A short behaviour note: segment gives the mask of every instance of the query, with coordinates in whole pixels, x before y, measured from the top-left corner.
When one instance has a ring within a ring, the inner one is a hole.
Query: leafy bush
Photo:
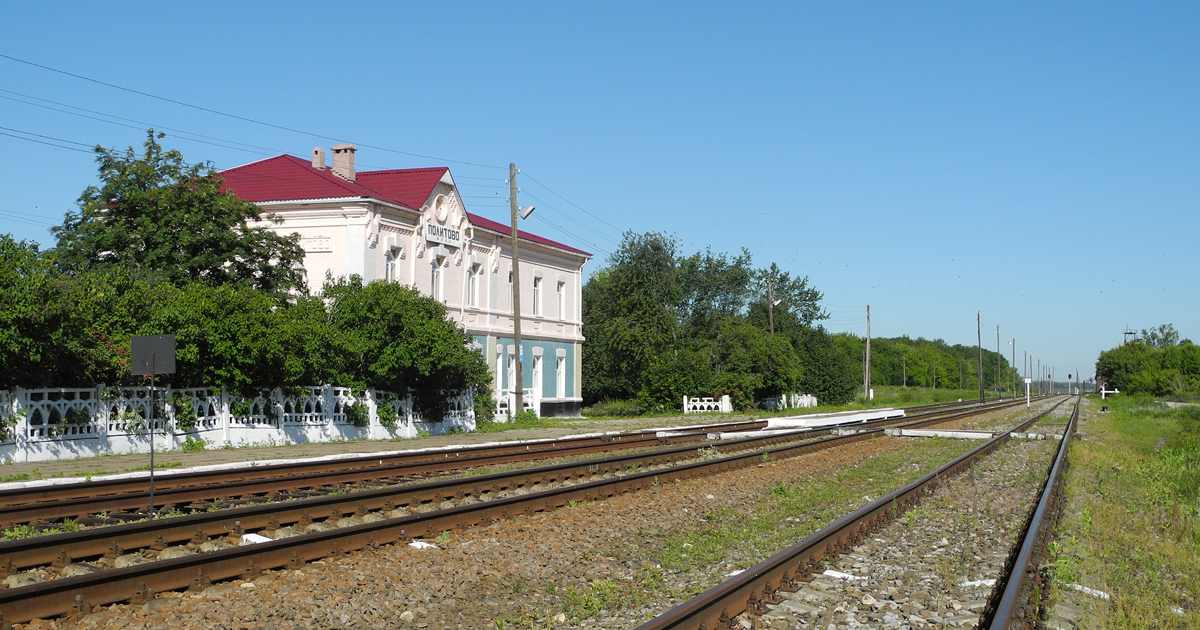
[[[175,392],[172,397],[170,402],[174,412],[176,429],[185,432],[194,430],[197,425],[198,419],[189,397],[179,392]]]
[[[181,450],[185,452],[197,452],[206,450],[207,445],[207,441],[203,439],[198,439],[188,435],[181,446]]]
[[[345,407],[345,413],[348,422],[355,427],[364,428],[369,425],[369,411],[364,403],[357,401]]]
[[[399,416],[391,404],[394,399],[380,401],[377,407],[377,415],[381,425],[389,429],[396,429],[399,423]]]
[[[527,424],[536,423],[539,419],[536,413],[531,410],[525,410],[516,414],[509,422],[513,424]]]

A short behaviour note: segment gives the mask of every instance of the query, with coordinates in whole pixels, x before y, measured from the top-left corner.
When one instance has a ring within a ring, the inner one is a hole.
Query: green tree
[[[749,377],[738,381],[751,384],[748,393],[750,405],[760,402],[765,398],[795,392],[801,380],[799,362],[789,339],[783,335],[774,335],[743,320],[730,319],[724,322],[716,342],[717,374],[737,374]]]
[[[358,275],[347,279],[327,279],[323,291],[328,307],[332,338],[336,356],[333,378],[339,384],[380,389],[403,396],[412,394],[415,410],[426,418],[442,418],[448,410],[448,398],[464,393],[469,386],[475,391],[477,412],[491,413],[488,395],[491,377],[481,351],[471,349],[474,339],[446,317],[445,306],[433,299],[422,295],[414,289],[387,281],[374,281],[364,285]]]
[[[63,297],[68,285],[56,272],[53,253],[41,252],[35,243],[14,240],[9,234],[1,234],[0,239],[0,352],[0,388],[10,388],[15,386],[44,387],[55,385],[56,374],[73,363],[71,355],[63,345],[72,321],[71,310]]]
[[[855,359],[853,351],[848,352],[837,344],[838,337],[829,334],[823,327],[819,326],[799,329],[794,337],[800,368],[798,391],[816,396],[820,403],[826,405],[839,405],[852,401],[860,386],[862,377],[861,366]]]
[[[743,314],[749,301],[753,298],[752,291],[753,272],[750,253],[744,249],[738,257],[731,258],[725,253],[715,254],[710,250],[677,259],[677,276],[681,294],[676,310],[680,336],[685,339],[714,339],[718,333],[722,322]]]
[[[1140,393],[1160,396],[1190,394],[1200,389],[1200,348],[1187,340],[1181,343],[1156,347],[1142,343],[1126,344],[1100,353],[1096,365],[1096,378],[1106,380],[1108,385],[1128,394]]]
[[[1151,347],[1160,349],[1174,346],[1179,344],[1179,334],[1175,329],[1172,324],[1168,323],[1149,329],[1142,329],[1141,336],[1143,342]]]
[[[146,275],[155,274],[178,286],[197,281],[204,284],[245,286],[279,296],[304,292],[303,252],[295,235],[285,237],[257,224],[260,219],[258,207],[220,189],[220,181],[210,164],[187,165],[177,150],[164,151],[150,129],[140,158],[131,147],[122,153],[96,147],[101,185],[88,187],[79,198],[80,211],[67,214],[62,225],[55,228],[57,261],[68,273],[79,274],[85,270],[121,267]],[[269,215],[266,220],[278,222],[278,218]]]
[[[631,399],[642,389],[648,370],[657,356],[675,351],[678,336],[675,316],[681,296],[676,267],[676,241],[672,237],[654,233],[640,235],[627,231],[620,247],[608,257],[609,267],[594,274],[583,288],[583,319],[584,333],[588,340],[583,347],[583,378],[584,398],[592,401],[606,399]]]

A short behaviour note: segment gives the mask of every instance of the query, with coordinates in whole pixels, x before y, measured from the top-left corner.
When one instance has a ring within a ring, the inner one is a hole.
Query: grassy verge
[[[1085,402],[1080,438],[1071,445],[1066,483],[1066,504],[1049,568],[1057,581],[1052,596],[1060,614],[1075,618],[1075,626],[1085,629],[1200,628],[1200,503],[1197,495],[1200,484],[1200,407],[1170,410],[1147,400],[1109,399],[1110,412],[1100,414],[1098,401]],[[1110,600],[1088,598],[1068,589],[1064,584],[1077,584],[1109,593]]]
[[[557,609],[573,623],[596,615],[600,610],[617,610],[649,605],[660,607],[667,601],[681,601],[714,585],[713,576],[753,565],[859,507],[915,479],[977,445],[968,441],[934,438],[915,443],[896,452],[874,457],[830,476],[802,476],[780,482],[771,487],[758,508],[748,511],[719,510],[705,515],[699,523],[681,529],[642,531],[636,540],[604,554],[614,561],[629,562],[638,567],[631,579],[598,579],[579,586],[569,586],[559,599]],[[527,629],[552,627],[549,608],[541,610],[523,610],[518,616],[505,620],[499,627]]]

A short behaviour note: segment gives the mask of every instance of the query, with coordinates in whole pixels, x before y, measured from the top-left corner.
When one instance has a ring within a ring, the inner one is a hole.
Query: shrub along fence
[[[439,421],[424,420],[414,413],[411,399],[375,390],[355,390],[330,385],[267,390],[250,399],[225,390],[155,388],[153,415],[149,387],[100,387],[77,389],[30,389],[0,390],[0,462],[31,462],[112,454],[149,453],[151,428],[155,433],[155,450],[215,448],[364,439],[412,438],[423,432],[433,434],[476,429],[472,391],[450,400],[450,411]]]

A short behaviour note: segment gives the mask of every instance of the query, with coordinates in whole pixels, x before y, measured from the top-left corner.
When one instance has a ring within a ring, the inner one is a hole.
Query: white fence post
[[[231,431],[232,419],[231,400],[226,387],[222,385],[220,392],[218,413],[220,418],[220,422],[222,439],[223,444],[231,444]]]

